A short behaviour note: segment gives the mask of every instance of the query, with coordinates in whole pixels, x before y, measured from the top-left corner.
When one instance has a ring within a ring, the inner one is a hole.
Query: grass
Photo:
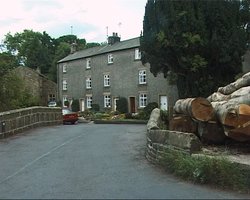
[[[205,156],[199,156],[195,157],[185,153],[171,150],[167,150],[164,154],[163,158],[160,164],[168,171],[183,179],[196,183],[212,185],[217,186],[223,189],[230,189],[236,191],[240,191],[250,193],[250,186],[249,176],[249,172],[244,173],[238,165],[238,164],[231,162],[225,158],[213,158]]]

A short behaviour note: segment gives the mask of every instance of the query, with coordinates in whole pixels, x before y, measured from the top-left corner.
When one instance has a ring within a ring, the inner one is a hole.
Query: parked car
[[[57,105],[58,104],[54,101],[52,101],[48,103],[48,107],[56,107]]]
[[[63,122],[63,124],[69,123],[74,124],[78,121],[78,113],[74,112],[73,112],[67,108],[62,108]]]

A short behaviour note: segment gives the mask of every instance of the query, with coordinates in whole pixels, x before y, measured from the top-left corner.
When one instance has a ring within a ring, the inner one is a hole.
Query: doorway
[[[163,110],[168,110],[168,105],[167,96],[160,96],[160,109]]]
[[[135,97],[129,97],[129,101],[130,107],[129,109],[130,113],[135,113],[136,112],[135,105]]]

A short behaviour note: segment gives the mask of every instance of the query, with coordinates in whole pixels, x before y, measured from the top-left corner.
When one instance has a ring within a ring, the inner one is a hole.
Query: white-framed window
[[[104,77],[104,87],[109,87],[110,85],[110,75],[109,74],[105,74]]]
[[[147,103],[147,94],[145,93],[140,93],[139,96],[139,107],[142,108],[146,107]]]
[[[87,108],[91,109],[89,108],[92,108],[92,96],[87,96],[86,99],[87,106],[86,104]]]
[[[141,58],[141,53],[138,47],[137,49],[136,47],[135,52],[135,60],[140,60]]]
[[[108,64],[113,63],[113,54],[108,54]]]
[[[65,107],[65,102],[68,101],[68,97],[67,96],[63,96],[63,107]]]
[[[86,61],[86,69],[90,69],[91,67],[91,58],[87,58]]]
[[[67,72],[67,64],[63,64],[62,70],[64,74],[65,73]]]
[[[67,83],[67,80],[63,80],[63,90],[67,90],[67,85],[68,87]]]
[[[146,70],[139,70],[139,84],[146,84]]]
[[[111,99],[110,95],[104,95],[104,107],[106,108],[110,108],[111,106]]]
[[[91,81],[91,77],[87,77],[86,80],[86,89],[91,89],[92,86]]]

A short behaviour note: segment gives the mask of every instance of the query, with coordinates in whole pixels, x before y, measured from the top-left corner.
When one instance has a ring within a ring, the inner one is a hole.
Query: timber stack
[[[224,87],[221,87],[215,92],[207,98],[200,97],[196,98],[179,99],[174,106],[174,117],[170,120],[169,129],[172,130],[187,132],[195,133],[203,142],[216,144],[223,143],[227,137],[236,141],[243,142],[250,141],[250,71],[234,82]]]

